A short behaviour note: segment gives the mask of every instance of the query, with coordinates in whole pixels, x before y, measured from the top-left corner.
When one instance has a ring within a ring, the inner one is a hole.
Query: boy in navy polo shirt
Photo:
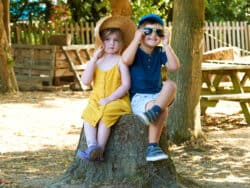
[[[169,71],[175,71],[179,69],[180,65],[179,60],[175,53],[169,44],[169,38],[170,34],[167,28],[163,29],[164,23],[162,19],[157,15],[153,14],[149,14],[144,16],[139,20],[138,27],[133,40],[123,54],[122,57],[125,64],[129,65],[131,80],[130,96],[131,98],[131,105],[133,113],[138,115],[145,124],[149,126],[148,144],[146,156],[146,161],[154,161],[163,160],[168,158],[167,154],[163,152],[159,146],[159,142],[163,127],[168,115],[168,108],[175,98],[176,92],[176,85],[173,81],[169,80],[162,82],[161,73],[161,67],[166,66]],[[158,46],[162,42],[163,46]]]

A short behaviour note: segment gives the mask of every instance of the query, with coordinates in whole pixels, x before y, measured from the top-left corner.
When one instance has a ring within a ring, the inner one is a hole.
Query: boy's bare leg
[[[149,127],[149,132],[148,139],[149,143],[159,143],[160,137],[161,136],[164,125],[166,119],[168,114],[167,111],[168,110],[166,110],[162,112],[159,118],[155,123],[150,126]]]
[[[176,93],[176,85],[173,81],[169,80],[168,80],[163,83],[163,85],[162,89],[159,94],[159,95],[156,100],[155,102],[155,106],[156,105],[160,106],[162,110],[166,108],[171,104],[175,97]]]
[[[176,85],[173,81],[169,80],[165,81],[167,82],[164,82],[162,89],[154,102],[152,101],[148,103],[146,107],[146,111],[143,113],[139,114],[140,118],[143,120],[146,125],[153,124],[154,124],[157,122],[154,121],[158,121],[159,117],[161,120],[160,116],[165,116],[165,120],[167,118],[167,114],[163,115],[164,114],[163,111],[168,108],[168,107],[173,101],[175,97],[176,93]],[[157,123],[159,124],[161,123]]]
[[[164,84],[162,90],[161,90],[159,95],[156,100],[149,103],[148,102],[147,109],[147,110],[151,109],[154,105],[157,105],[161,107],[162,111],[159,117],[155,123],[150,126],[149,127],[149,143],[153,143],[154,142],[158,143],[159,142],[162,131],[164,124],[164,123],[167,119],[168,115],[168,106],[171,104],[175,97],[176,93],[176,85],[173,81],[169,80],[167,80]]]
[[[149,161],[153,161],[164,160],[168,158],[168,155],[162,151],[163,150],[159,147],[159,143],[160,137],[161,136],[164,125],[164,123],[167,117],[167,109],[165,110],[163,110],[158,118],[155,123],[150,125],[148,129],[149,129],[148,138],[148,143],[146,155],[146,160]],[[147,109],[151,109],[154,104],[155,101],[151,101],[147,106]]]
[[[168,109],[165,110],[164,109],[156,122],[150,126],[149,127],[149,132],[148,139],[149,143],[157,143],[159,142],[162,131],[164,124],[165,121],[168,115]],[[147,104],[146,110],[150,109],[155,103],[155,101],[152,101]]]

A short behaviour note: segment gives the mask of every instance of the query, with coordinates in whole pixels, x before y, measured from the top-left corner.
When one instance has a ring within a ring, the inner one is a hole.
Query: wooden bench
[[[244,115],[247,123],[250,124],[250,115],[248,107],[248,103],[250,103],[250,93],[233,93],[229,94],[217,94],[205,95],[201,95],[200,99],[201,105],[201,113],[204,114],[208,106],[209,107],[215,107],[219,100],[234,101],[239,102],[242,109],[242,112]]]
[[[64,52],[70,66],[71,70],[73,73],[76,80],[76,82],[79,86],[81,90],[89,90],[93,87],[83,85],[81,78],[82,73],[86,68],[87,62],[89,61],[94,50],[94,45],[72,45],[70,46],[63,46],[62,48]]]

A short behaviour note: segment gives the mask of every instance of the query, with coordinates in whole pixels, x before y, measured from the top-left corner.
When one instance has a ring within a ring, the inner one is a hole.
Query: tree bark
[[[10,36],[10,26],[9,22],[10,24],[9,9],[10,9],[9,4],[9,0],[2,1],[3,3],[4,14],[3,17],[4,27],[6,32],[7,38],[9,42],[11,41]]]
[[[155,162],[146,162],[145,155],[147,144],[147,127],[145,127],[135,115],[126,115],[121,117],[117,124],[113,127],[111,135],[104,154],[105,160],[104,162],[91,162],[75,157],[73,162],[65,173],[48,185],[47,187],[100,187],[119,188],[117,187],[126,188],[161,188],[165,187],[172,188],[183,187],[178,181],[175,167],[171,159]],[[165,131],[161,138],[160,144],[169,155],[167,141],[167,135]],[[86,150],[86,143],[83,129],[77,149]]]
[[[171,42],[174,49],[181,62],[181,67],[176,76],[175,77],[170,74],[170,77],[176,81],[178,89],[176,98],[169,115],[168,126],[170,130],[169,138],[177,144],[190,139],[192,135],[196,137],[202,136],[200,116],[200,99],[201,77],[201,65],[203,50],[203,39],[204,17],[204,13],[205,5],[204,0],[174,0],[173,30],[172,38]]]
[[[10,44],[9,15],[9,1],[7,0],[6,1],[0,0],[0,78],[1,82],[0,87],[3,93],[4,92],[13,92],[18,91],[18,88],[15,76],[13,67],[14,65],[12,60]]]

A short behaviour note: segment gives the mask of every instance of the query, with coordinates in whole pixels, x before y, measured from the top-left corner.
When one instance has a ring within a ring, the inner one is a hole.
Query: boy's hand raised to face
[[[143,29],[139,28],[141,29],[137,29],[135,33],[135,37],[133,37],[137,40],[135,41],[140,41],[142,37],[144,34],[144,33]]]
[[[169,30],[166,26],[164,29],[164,36],[162,41],[164,46],[170,45],[169,44],[170,33]]]

